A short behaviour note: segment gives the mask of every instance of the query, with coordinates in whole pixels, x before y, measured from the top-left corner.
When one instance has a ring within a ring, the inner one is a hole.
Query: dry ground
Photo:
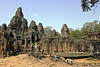
[[[82,66],[72,65],[72,66],[64,62],[56,62],[52,61],[49,57],[45,58],[42,58],[42,60],[37,59],[31,56],[30,58],[27,54],[20,54],[22,55],[8,57],[4,59],[0,59],[0,67],[84,67]],[[75,59],[75,61],[81,63],[86,62],[87,61],[87,57],[86,59]],[[99,61],[96,62],[100,63],[100,59]],[[91,62],[93,62],[92,60]],[[90,60],[89,59],[89,61],[90,61]],[[94,61],[95,61],[95,60],[94,59]],[[82,61],[83,61],[84,62],[82,62]],[[99,66],[98,65],[98,67],[99,67]]]
[[[75,62],[82,63],[100,63],[100,60],[94,59],[91,57],[87,58],[83,58],[79,59],[74,59]]]

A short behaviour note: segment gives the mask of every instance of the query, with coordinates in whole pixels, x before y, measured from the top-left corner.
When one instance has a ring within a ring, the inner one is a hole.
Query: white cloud
[[[31,14],[36,17],[37,16],[39,15],[35,13]]]

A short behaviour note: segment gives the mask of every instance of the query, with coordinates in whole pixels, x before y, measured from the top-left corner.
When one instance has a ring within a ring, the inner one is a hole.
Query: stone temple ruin
[[[52,57],[81,57],[94,56],[94,54],[99,55],[100,49],[100,32],[96,32],[88,34],[88,38],[86,39],[81,39],[83,38],[78,39],[74,37],[70,36],[69,31],[69,30],[66,24],[65,23],[61,29],[61,35],[57,35],[57,34],[56,30],[48,31],[47,35],[46,33],[45,35],[44,30],[42,23],[40,23],[37,25],[36,26],[36,22],[32,20],[28,28],[28,23],[26,19],[25,19],[23,14],[22,9],[23,8],[19,7],[16,12],[12,19],[11,20],[8,26],[5,24],[3,24],[0,28],[0,54],[4,56],[10,56],[11,54],[28,53],[31,55],[40,56],[44,54],[48,54]]]

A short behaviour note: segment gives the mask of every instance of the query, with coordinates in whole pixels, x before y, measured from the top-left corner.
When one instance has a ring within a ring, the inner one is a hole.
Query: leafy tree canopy
[[[44,31],[45,35],[48,31],[53,29],[54,28],[50,26],[46,26],[44,29]]]
[[[75,30],[71,28],[69,29],[70,33],[71,36],[79,38],[86,38],[88,34],[88,33],[98,31],[100,31],[100,22],[97,20],[96,20],[92,22],[86,22],[81,29],[82,30],[77,29]]]
[[[92,7],[97,7],[99,5],[100,1],[100,0],[81,0],[81,4],[83,11],[83,12],[91,10]]]

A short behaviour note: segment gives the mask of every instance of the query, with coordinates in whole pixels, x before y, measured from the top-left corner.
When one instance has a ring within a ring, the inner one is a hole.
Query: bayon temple
[[[61,30],[61,34],[59,35],[58,36],[56,30],[51,30],[46,33],[44,33],[44,28],[42,23],[40,23],[37,25],[35,21],[32,20],[30,24],[29,23],[29,27],[28,24],[27,19],[24,18],[24,13],[23,15],[22,9],[23,8],[19,7],[16,12],[15,14],[8,25],[8,27],[4,22],[0,28],[0,54],[3,56],[9,56],[13,54],[29,53],[27,54],[31,55],[35,53],[35,55],[38,54],[42,55],[44,54],[48,54],[52,56],[61,57],[77,57],[94,56],[96,53],[96,58],[99,54],[100,50],[100,31],[91,33],[88,34],[88,38],[82,38],[78,39],[74,37],[70,36],[69,30],[67,25],[65,23],[62,27]]]

